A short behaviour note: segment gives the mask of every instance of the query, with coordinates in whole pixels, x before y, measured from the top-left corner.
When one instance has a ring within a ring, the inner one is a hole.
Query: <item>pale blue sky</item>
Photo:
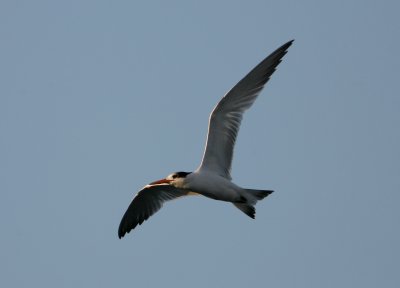
[[[399,57],[400,5],[398,1],[49,1],[4,1],[0,1],[0,223],[1,227],[0,264],[0,287],[382,287],[400,287],[400,208],[400,120]],[[223,94],[261,60],[280,45],[293,38],[295,42],[254,106],[245,116],[236,147],[233,168],[234,182],[245,187],[271,189],[277,191],[257,205],[257,220],[252,220],[229,204],[198,197],[187,198],[169,203],[148,221],[120,241],[116,235],[119,222],[134,194],[147,183],[175,171],[192,171],[199,164],[205,142],[208,114]]]

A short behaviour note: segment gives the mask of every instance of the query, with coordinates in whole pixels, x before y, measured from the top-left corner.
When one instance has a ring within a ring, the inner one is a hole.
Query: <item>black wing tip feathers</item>
[[[274,73],[278,65],[282,62],[282,58],[287,54],[289,48],[295,40],[293,39],[282,45],[270,54],[246,75],[241,81],[250,75],[254,73],[259,74],[261,68],[261,73],[262,77],[258,80],[258,88],[261,90],[268,81],[273,73]]]
[[[127,230],[123,229],[120,228],[118,231],[118,235],[119,239],[121,239],[127,234],[131,231],[131,229]]]
[[[270,56],[275,57],[273,56],[279,55],[277,61],[278,59],[278,64],[283,60],[281,60],[283,57],[288,52],[288,48],[291,46],[294,41],[294,39],[292,39],[281,46],[274,51]]]
[[[146,215],[144,217],[137,220],[138,221],[130,225],[126,223],[125,223],[124,219],[122,220],[118,230],[118,235],[119,239],[122,239],[125,235],[130,233],[133,230],[139,225],[140,225],[150,217]]]
[[[126,213],[128,212],[125,212],[125,213],[121,220],[118,230],[118,235],[119,239],[122,239],[125,235],[131,231],[132,230],[127,227],[126,218]]]
[[[274,51],[271,55],[272,56],[278,56],[278,63],[280,63],[281,62],[283,57],[287,54],[289,48],[292,44],[294,41],[294,39],[287,42]]]
[[[273,190],[264,190],[267,194],[267,196],[273,193],[275,191]]]
[[[123,219],[122,219],[118,229],[118,238],[121,239],[123,238],[126,233],[122,227]]]
[[[277,49],[278,50],[286,50],[292,45],[295,40],[296,39],[293,39],[287,42]]]
[[[125,235],[129,233],[134,229],[135,229],[138,224],[141,225],[145,219],[143,221],[139,221],[142,219],[140,219],[132,223],[128,223],[130,222],[126,219],[128,218],[126,214],[125,214],[122,219],[120,223],[118,231],[118,235],[119,239],[122,239]],[[128,213],[128,212],[129,211],[125,212]]]
[[[126,234],[130,232],[131,230],[132,229],[127,229],[123,226],[125,226],[121,220],[121,223],[118,230],[118,235],[119,239],[122,239],[125,235]]]
[[[140,225],[144,222],[142,221],[143,222],[138,222],[134,224],[128,228],[126,223],[124,224],[121,223],[121,224],[118,230],[118,235],[119,239],[122,239],[125,235],[130,233],[131,231],[135,229],[137,225]]]
[[[293,39],[289,41],[285,44],[283,45],[288,45],[288,46],[292,45],[292,43],[296,40],[294,39]]]

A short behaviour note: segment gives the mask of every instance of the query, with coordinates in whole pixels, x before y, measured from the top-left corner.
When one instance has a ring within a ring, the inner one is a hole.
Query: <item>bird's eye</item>
[[[173,175],[172,176],[173,179],[177,178],[177,175],[175,174]]]

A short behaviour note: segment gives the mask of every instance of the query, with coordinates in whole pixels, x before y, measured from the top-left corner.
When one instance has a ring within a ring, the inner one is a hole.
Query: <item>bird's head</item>
[[[150,185],[170,185],[174,186],[178,188],[184,188],[184,186],[185,180],[187,175],[191,174],[191,172],[174,172],[166,177],[166,178],[150,183]]]

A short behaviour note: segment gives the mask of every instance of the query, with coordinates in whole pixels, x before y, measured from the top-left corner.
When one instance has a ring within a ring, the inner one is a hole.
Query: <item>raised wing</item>
[[[267,57],[234,86],[220,101],[213,110],[210,116],[207,141],[201,165],[197,170],[205,170],[210,171],[231,180],[230,173],[234,146],[244,112],[252,105],[262,89],[269,79],[293,42],[293,40],[283,45]]]
[[[171,200],[182,196],[187,195],[187,191],[182,189],[174,188],[176,187],[169,185],[147,185],[140,191],[136,195],[129,206],[122,219],[119,227],[118,234],[119,238],[122,238],[125,234],[130,232],[133,229],[139,224],[140,225],[151,216],[157,212],[162,206],[165,201]]]

